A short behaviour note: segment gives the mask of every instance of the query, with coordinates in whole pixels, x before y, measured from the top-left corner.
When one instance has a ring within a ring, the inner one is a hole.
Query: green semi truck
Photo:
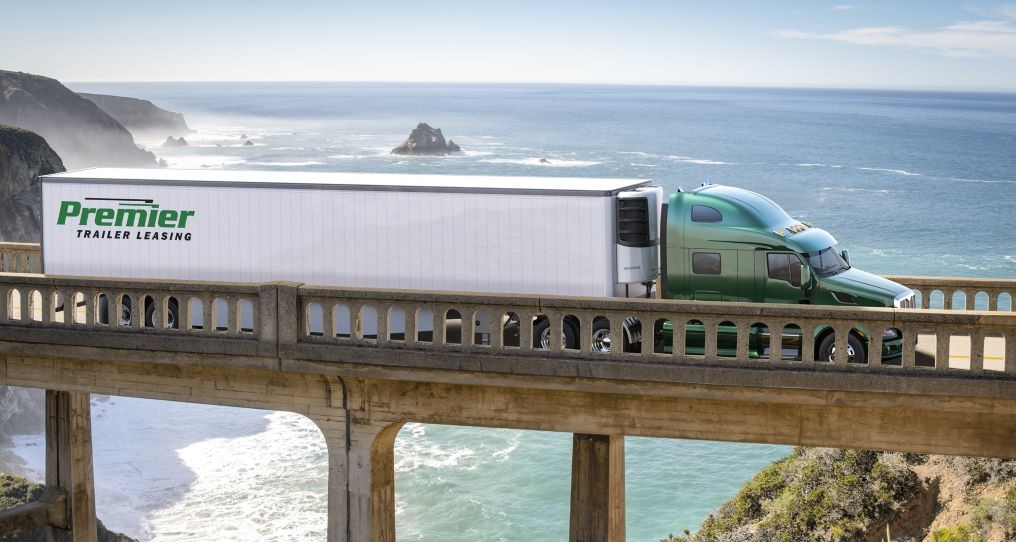
[[[671,194],[662,210],[660,223],[661,269],[656,288],[661,298],[703,301],[726,301],[878,307],[914,307],[914,292],[897,283],[852,267],[846,250],[838,250],[835,238],[824,230],[795,219],[772,200],[751,191],[728,186],[706,184],[698,188]],[[887,362],[902,355],[902,336],[898,329],[870,330],[860,327],[852,329],[848,341],[848,361],[866,361],[870,332],[882,332],[882,359]],[[636,352],[649,337],[653,342],[645,346],[671,353],[674,329],[670,322],[650,331],[632,317],[624,322],[623,349]],[[835,337],[832,327],[820,327],[814,331],[815,359],[833,361],[835,354]],[[760,324],[749,329],[749,350],[752,357],[769,357],[770,330]],[[696,321],[685,324],[685,350],[689,355],[704,354],[705,345],[704,325]],[[782,331],[782,357],[801,359],[801,338],[798,326],[789,326]],[[717,355],[735,356],[737,328],[720,325],[717,330]],[[592,349],[609,352],[612,342],[608,321],[598,321],[592,326]],[[534,346],[547,348],[547,323],[537,321]],[[577,344],[577,322],[564,322],[564,344]]]

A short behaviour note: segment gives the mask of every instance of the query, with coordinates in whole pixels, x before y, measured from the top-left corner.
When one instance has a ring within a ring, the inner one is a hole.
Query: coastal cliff
[[[39,242],[41,234],[40,212],[41,208],[41,193],[39,176],[64,171],[64,165],[61,159],[44,138],[32,132],[15,127],[0,125],[0,211],[0,241],[15,242]]]
[[[793,542],[804,540],[817,540],[833,542],[880,542],[888,538],[894,542],[1008,542],[1016,540],[1016,461],[820,448],[796,448],[792,455],[770,465],[742,487],[736,496],[707,517],[697,532],[665,538],[662,542]]]
[[[41,135],[60,156],[67,167],[73,169],[96,166],[155,167],[157,162],[153,154],[137,147],[130,132],[92,102],[76,94],[54,79],[26,73],[0,70],[0,123],[27,129]]]
[[[78,93],[78,95],[92,102],[127,129],[137,138],[148,138],[159,139],[169,136],[180,136],[193,131],[188,126],[182,114],[162,109],[149,101],[135,98],[87,93]]]
[[[10,508],[35,501],[40,497],[44,490],[43,486],[29,482],[24,479],[0,473],[0,510]],[[14,535],[0,533],[0,542],[44,542],[48,539],[44,528],[38,528],[30,531]],[[119,533],[110,531],[99,520],[97,532],[97,542],[137,542],[136,540]]]

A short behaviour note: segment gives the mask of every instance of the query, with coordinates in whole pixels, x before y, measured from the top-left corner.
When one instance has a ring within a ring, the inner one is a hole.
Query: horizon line
[[[587,87],[648,87],[671,88],[723,88],[785,90],[871,91],[904,92],[941,92],[964,93],[1005,94],[1016,94],[1016,88],[1000,87],[932,87],[881,86],[852,86],[792,84],[743,84],[721,83],[671,83],[647,82],[641,83],[621,82],[563,82],[541,81],[427,81],[367,80],[255,80],[200,80],[196,79],[182,80],[121,80],[65,80],[64,84],[294,84],[376,84],[399,85],[460,85],[469,86],[504,85],[525,86],[529,85]]]

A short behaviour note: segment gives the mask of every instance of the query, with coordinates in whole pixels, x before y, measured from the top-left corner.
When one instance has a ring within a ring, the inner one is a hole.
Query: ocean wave
[[[241,164],[245,162],[242,158],[233,156],[223,155],[185,155],[181,156],[163,156],[170,168],[187,169],[209,168],[214,169],[228,166]]]
[[[838,169],[838,168],[842,168],[845,166],[839,165],[819,163],[797,163],[793,166],[802,167],[818,167]]]
[[[729,165],[728,162],[706,159],[699,159],[688,157],[673,155],[669,155],[663,158],[680,163],[688,163],[702,165]]]
[[[250,165],[272,167],[299,167],[317,165],[323,165],[323,162],[315,161],[309,161],[287,162],[281,161],[251,161],[246,163]]]
[[[891,173],[899,175],[908,176],[919,176],[922,174],[900,169],[883,168],[863,167],[859,167],[856,169],[867,171],[880,172]]]
[[[598,165],[602,163],[598,161],[572,160],[568,160],[552,158],[541,158],[535,157],[533,158],[522,158],[518,159],[508,158],[496,158],[479,160],[479,162],[502,164],[510,164],[532,166],[555,167],[588,167]],[[541,162],[541,160],[546,160],[546,162]]]
[[[883,194],[888,194],[890,191],[887,189],[875,189],[852,187],[824,187],[820,190],[827,191],[840,191],[853,193],[856,192],[876,193]]]
[[[636,167],[650,167],[654,168],[659,166],[656,164],[650,164],[634,163],[630,163],[631,166]]]

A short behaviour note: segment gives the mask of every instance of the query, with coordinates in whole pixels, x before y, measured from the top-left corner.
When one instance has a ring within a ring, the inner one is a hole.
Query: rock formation
[[[816,448],[796,448],[792,455],[768,466],[742,487],[736,496],[706,518],[697,532],[668,537],[660,542],[755,542],[813,540],[836,542],[882,542],[888,534],[892,541],[1002,542],[1016,540],[1016,461],[991,459]]]
[[[249,139],[245,139],[243,145],[244,146],[252,146],[254,145],[253,141]]]
[[[0,125],[0,241],[15,242],[39,242],[41,238],[41,193],[39,176],[64,171],[64,165],[60,158],[42,137],[32,132],[18,128]]]
[[[44,490],[43,486],[32,483],[24,479],[0,473],[0,509],[11,508],[37,500],[42,494]],[[48,539],[44,528],[38,528],[31,531],[20,533],[15,535],[0,533],[0,542],[44,542]],[[97,542],[136,542],[137,541],[122,534],[109,531],[100,520],[97,529]]]
[[[33,131],[41,135],[60,156],[67,167],[78,168],[99,166],[156,167],[156,160],[153,154],[137,147],[131,134],[120,123],[104,112],[94,103],[76,94],[54,79],[25,73],[0,70],[0,124],[7,124]]]
[[[461,151],[460,147],[451,140],[446,141],[440,129],[433,128],[426,123],[420,123],[403,143],[393,149],[390,154],[405,155],[444,155]]]
[[[184,147],[189,145],[182,136],[176,139],[171,136],[167,136],[166,140],[162,144],[163,147]]]
[[[148,101],[135,98],[86,93],[77,93],[81,96],[97,105],[102,110],[126,128],[137,138],[155,139],[170,135],[179,136],[193,131],[188,127],[182,114],[163,109]]]

